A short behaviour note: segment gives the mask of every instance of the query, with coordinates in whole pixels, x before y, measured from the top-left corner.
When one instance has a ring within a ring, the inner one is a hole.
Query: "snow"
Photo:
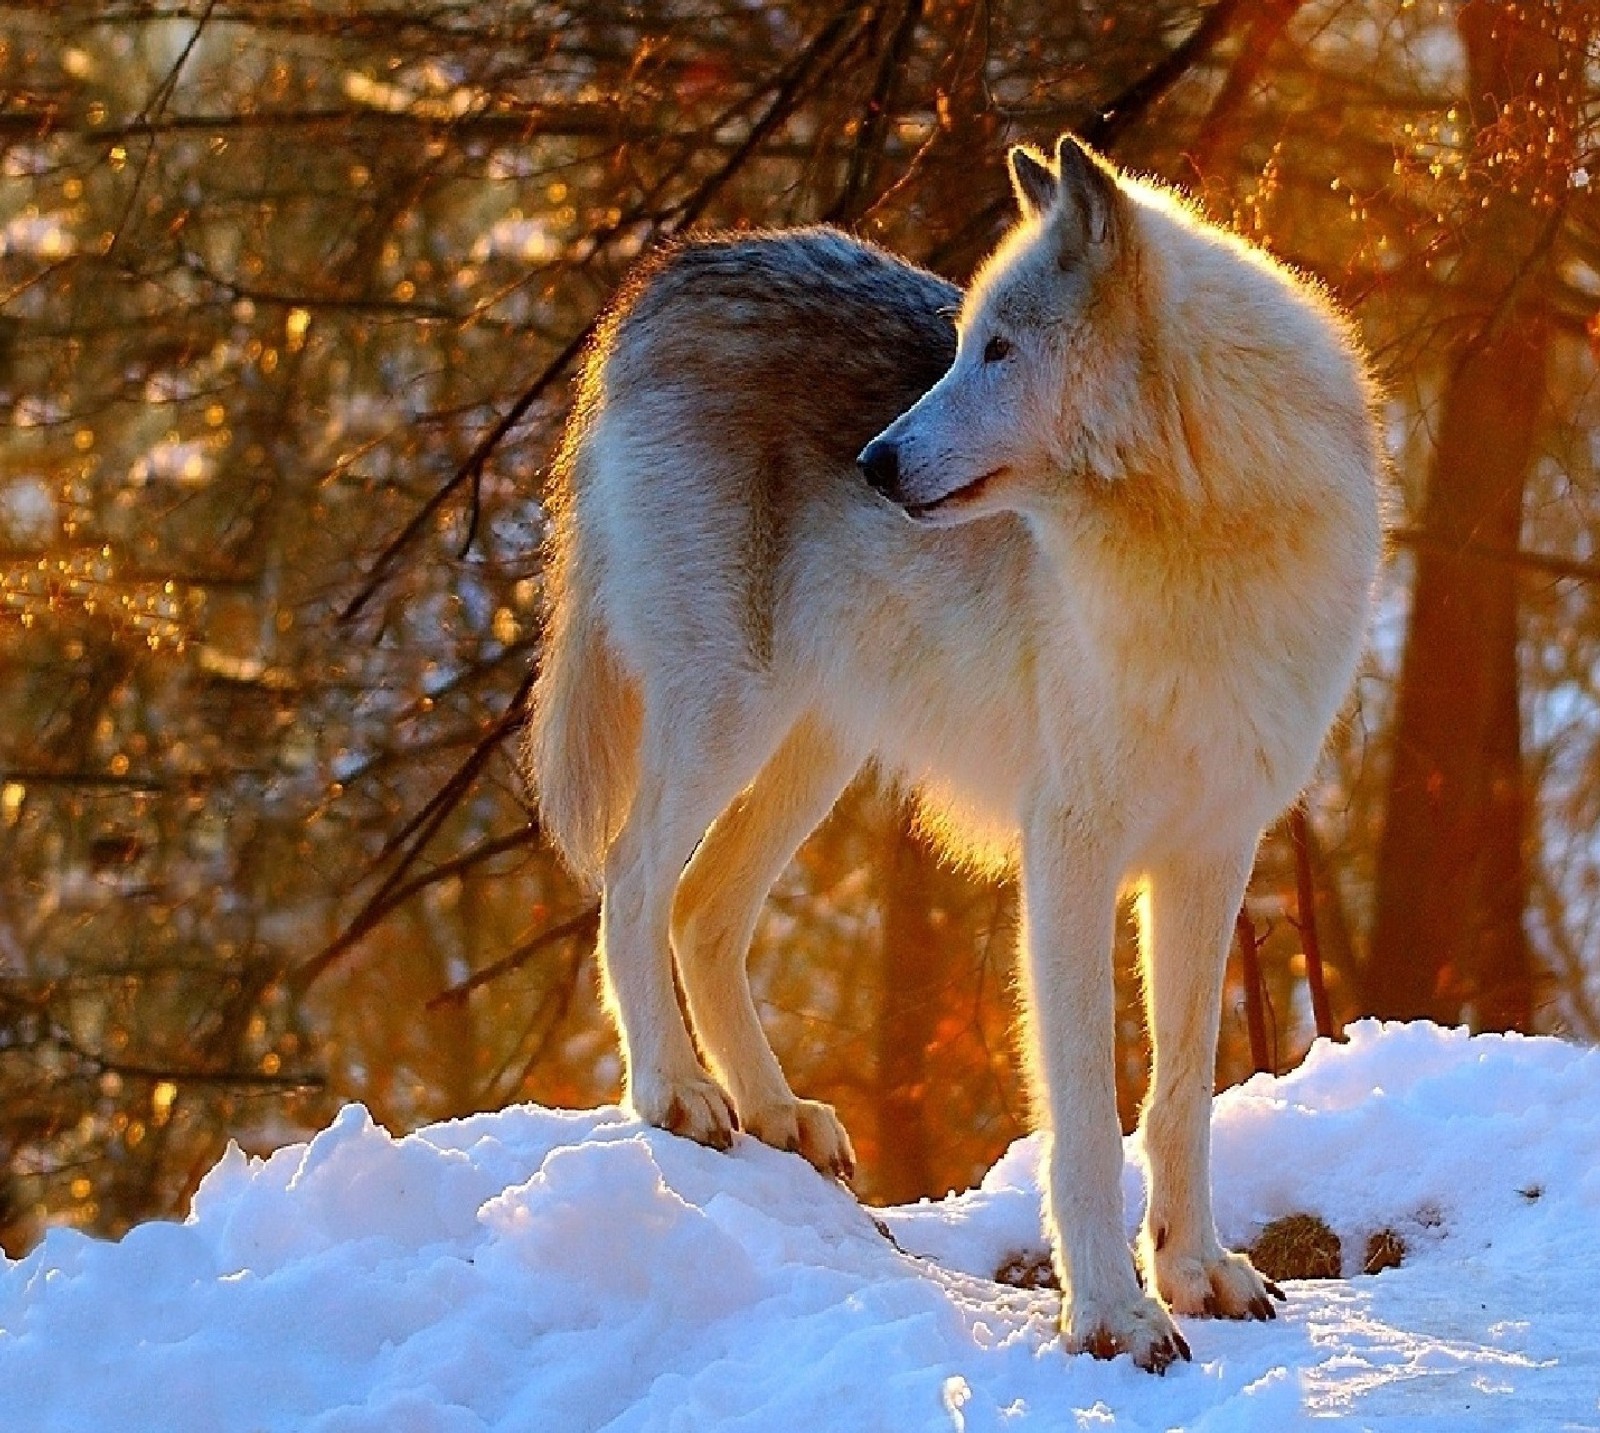
[[[1284,1432],[1324,1419],[1380,1430],[1600,1429],[1600,1360],[1586,1307],[1600,1275],[1600,1053],[1557,1041],[1365,1022],[1281,1079],[1258,1078],[1218,1098],[1213,1126],[1218,1223],[1225,1240],[1248,1244],[1271,1218],[1302,1211],[1321,1215],[1345,1241],[1347,1279],[1289,1284],[1281,1318],[1271,1325],[1183,1320],[1195,1359],[1156,1379],[1130,1364],[1064,1356],[1055,1337],[1056,1296],[991,1283],[1002,1257],[1042,1247],[1033,1142],[1014,1145],[975,1191],[895,1210],[870,1211],[794,1158],[742,1138],[727,1156],[641,1126],[615,1109],[576,1112],[520,1107],[390,1137],[354,1105],[311,1140],[253,1160],[232,1148],[204,1180],[185,1223],[147,1223],[113,1244],[58,1228],[25,1260],[0,1264],[0,1425],[20,1433],[303,1430],[314,1433],[478,1433],[482,1430],[845,1430],[874,1433],[1172,1429]],[[1406,1262],[1373,1277],[1354,1272],[1369,1235],[1385,1228],[1404,1238]],[[1143,1195],[1138,1141],[1129,1139],[1126,1185],[1130,1233]]]

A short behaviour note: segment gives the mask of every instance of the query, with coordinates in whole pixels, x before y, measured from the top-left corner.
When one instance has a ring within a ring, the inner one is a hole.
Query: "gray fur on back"
[[[837,231],[821,227],[795,231],[700,238],[667,249],[643,263],[630,281],[609,355],[609,378],[619,392],[635,383],[692,385],[699,402],[721,390],[743,406],[753,394],[765,395],[773,434],[800,440],[817,456],[832,455],[848,465],[872,436],[925,392],[948,369],[955,352],[954,315],[961,293],[954,285]],[[773,396],[798,390],[807,394],[804,405],[772,402]]]

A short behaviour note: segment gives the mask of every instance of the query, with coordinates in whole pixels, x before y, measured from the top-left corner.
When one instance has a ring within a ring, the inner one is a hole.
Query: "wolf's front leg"
[[[1108,1359],[1126,1351],[1144,1369],[1160,1372],[1177,1359],[1190,1357],[1188,1346],[1161,1305],[1141,1291],[1124,1231],[1121,1191],[1122,1149],[1115,1094],[1115,1012],[1111,960],[1118,877],[1111,854],[1067,817],[1030,821],[1023,850],[1024,955],[1037,1103],[1049,1119],[1044,1176],[1049,1224],[1064,1295],[1062,1330],[1068,1350]]]
[[[1269,1295],[1282,1299],[1281,1292],[1257,1273],[1246,1256],[1223,1249],[1213,1223],[1209,1164],[1211,1108],[1223,978],[1229,942],[1254,855],[1255,840],[1246,847],[1217,856],[1189,856],[1156,869],[1141,903],[1141,935],[1154,1054],[1152,1084],[1143,1119],[1150,1190],[1142,1244],[1144,1264],[1163,1300],[1179,1313],[1262,1319],[1275,1317]]]

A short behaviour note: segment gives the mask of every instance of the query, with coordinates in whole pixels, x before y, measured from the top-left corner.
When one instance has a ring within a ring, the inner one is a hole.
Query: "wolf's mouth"
[[[979,497],[990,484],[1009,470],[1004,464],[981,475],[970,482],[931,502],[905,505],[905,510],[908,516],[918,520],[964,506]]]

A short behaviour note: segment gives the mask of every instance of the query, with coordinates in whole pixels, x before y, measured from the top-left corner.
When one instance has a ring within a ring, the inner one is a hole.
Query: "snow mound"
[[[0,1263],[0,1426],[23,1433],[257,1433],[477,1433],[481,1430],[850,1430],[1195,1429],[1282,1432],[1331,1415],[1379,1429],[1600,1429],[1600,1363],[1586,1308],[1600,1273],[1600,1054],[1560,1042],[1364,1022],[1344,1045],[1321,1043],[1292,1075],[1255,1079],[1218,1099],[1213,1129],[1218,1218],[1225,1239],[1241,1245],[1283,1213],[1318,1213],[1356,1250],[1378,1229],[1399,1232],[1408,1249],[1403,1267],[1346,1281],[1295,1284],[1276,1324],[1184,1321],[1196,1360],[1157,1380],[1130,1365],[1063,1356],[1055,1337],[1055,1296],[998,1286],[989,1277],[1006,1255],[1043,1248],[1033,1141],[1014,1145],[975,1191],[875,1215],[793,1157],[742,1138],[727,1156],[643,1127],[614,1110],[559,1112],[527,1107],[436,1125],[395,1140],[352,1105],[312,1140],[255,1161],[232,1149],[204,1180],[186,1223],[148,1223],[114,1244],[57,1229],[25,1260]],[[1126,1186],[1130,1231],[1143,1196],[1137,1140],[1129,1140]]]

